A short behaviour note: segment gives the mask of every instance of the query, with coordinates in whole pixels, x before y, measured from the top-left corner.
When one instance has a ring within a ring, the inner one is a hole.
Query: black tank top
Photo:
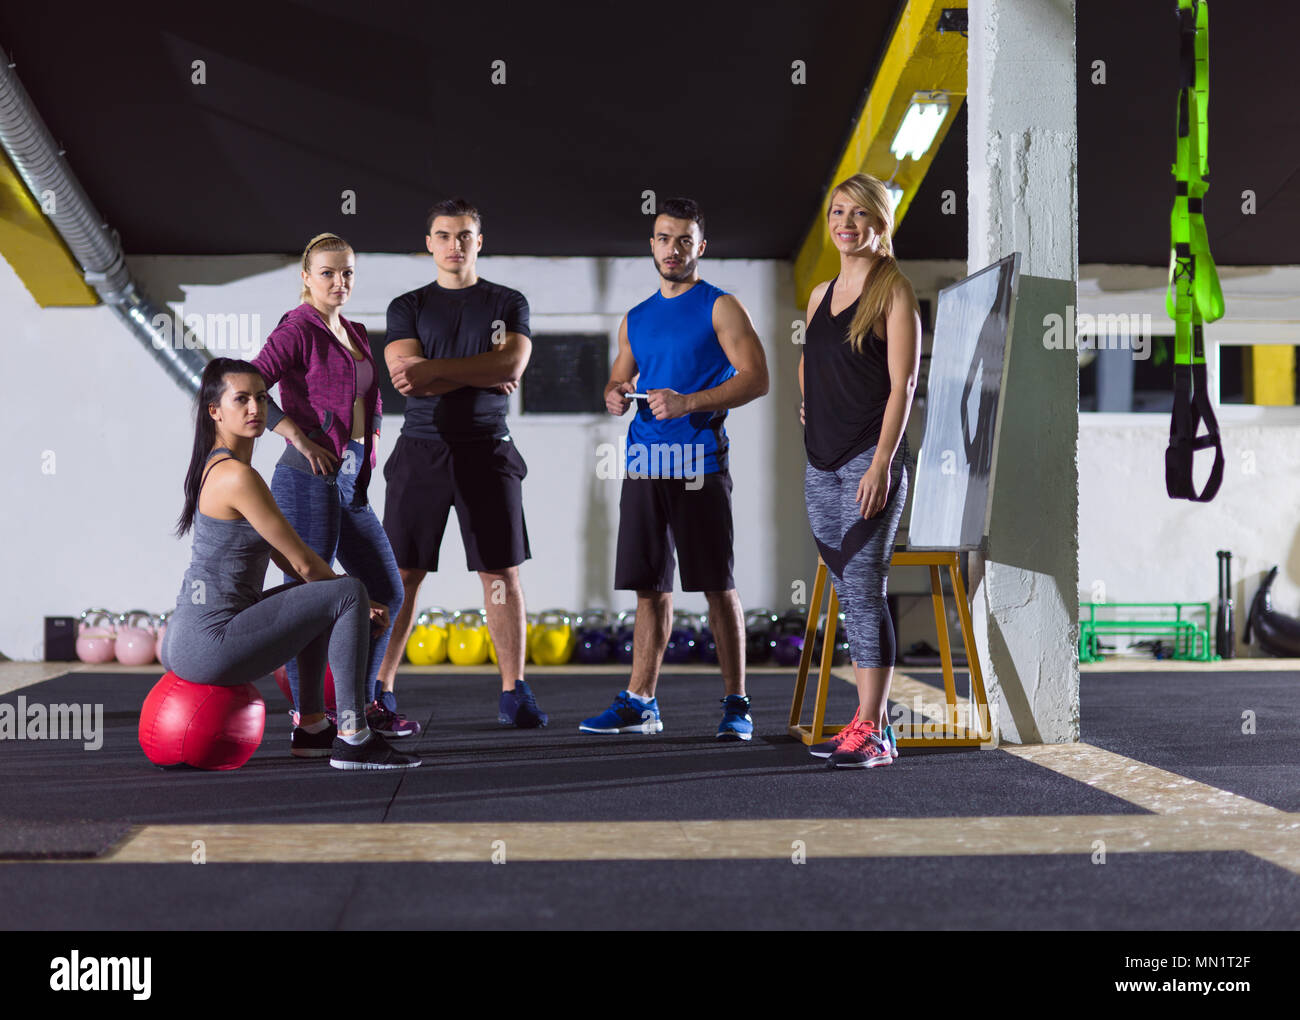
[[[819,470],[834,471],[877,443],[891,388],[886,343],[871,331],[865,337],[862,354],[855,353],[847,337],[858,306],[858,300],[834,317],[830,312],[831,298],[837,278],[828,287],[806,330],[804,357],[805,419],[805,443],[809,462]]]

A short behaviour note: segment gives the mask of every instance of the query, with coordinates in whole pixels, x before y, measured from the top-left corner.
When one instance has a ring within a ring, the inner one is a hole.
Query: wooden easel
[[[992,737],[988,703],[973,634],[973,629],[957,551],[895,550],[891,560],[891,566],[929,566],[932,597],[944,678],[945,710],[942,720],[914,720],[910,727],[895,732],[899,747],[977,747],[988,743]],[[828,569],[820,556],[788,725],[788,734],[811,746],[844,728],[824,725],[839,607],[833,583],[828,583]],[[971,697],[967,700],[968,718],[976,728],[971,729],[960,721],[940,570],[947,566],[958,611],[971,682]],[[826,625],[812,722],[809,726],[800,722],[815,638],[820,619],[824,589],[830,588]],[[924,723],[926,732],[917,732]]]

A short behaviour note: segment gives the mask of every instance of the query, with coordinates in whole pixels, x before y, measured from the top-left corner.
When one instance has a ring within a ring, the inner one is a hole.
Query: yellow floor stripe
[[[1143,808],[1163,815],[1192,814],[1207,816],[1286,815],[1282,811],[1267,805],[1085,743],[1042,745],[1001,745],[1001,750],[1108,793]]]
[[[1110,815],[896,819],[803,819],[660,822],[304,824],[293,825],[161,825],[144,827],[104,861],[115,863],[190,863],[200,843],[206,863],[443,862],[488,862],[498,853],[507,861],[688,860],[713,859],[790,859],[798,853],[814,858],[1075,854],[1090,859],[1096,853],[1252,851],[1279,861],[1300,856],[1300,816],[1277,812],[1275,817],[1253,816],[1245,818],[1148,815]]]

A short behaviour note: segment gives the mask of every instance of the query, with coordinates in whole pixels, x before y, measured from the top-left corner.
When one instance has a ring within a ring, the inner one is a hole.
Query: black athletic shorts
[[[624,478],[622,490],[614,588],[621,590],[673,591],[674,549],[679,554],[682,591],[723,591],[735,588],[732,570],[734,564],[731,501],[732,482],[728,471],[712,472],[689,480],[665,478]],[[701,483],[697,489],[686,487]]]
[[[523,513],[521,483],[527,472],[526,464],[510,438],[447,442],[401,435],[383,469],[387,486],[383,524],[399,567],[433,571],[438,568],[439,552],[451,508],[455,506],[469,571],[495,571],[518,565],[531,556]]]

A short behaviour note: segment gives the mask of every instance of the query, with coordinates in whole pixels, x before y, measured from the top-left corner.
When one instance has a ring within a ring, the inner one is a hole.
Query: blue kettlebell
[[[718,664],[717,646],[708,624],[708,614],[701,614],[698,618],[698,625],[697,652],[701,662],[712,664]]]

